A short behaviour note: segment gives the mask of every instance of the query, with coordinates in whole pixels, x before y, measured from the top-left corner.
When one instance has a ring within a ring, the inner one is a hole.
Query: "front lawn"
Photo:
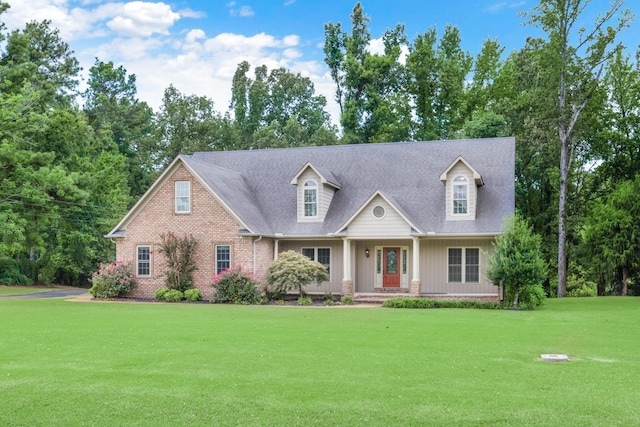
[[[302,307],[108,303],[84,303],[59,300],[0,300],[0,426],[61,426],[312,425],[487,425],[637,426],[640,415],[640,357],[640,298],[604,298],[549,300],[541,309],[532,312],[493,310]],[[541,353],[566,353],[572,361],[554,363],[540,361]]]
[[[53,287],[44,287],[22,286],[8,286],[0,285],[0,297],[4,296],[25,295],[49,292],[61,288]],[[75,289],[80,289],[78,288],[72,288]]]

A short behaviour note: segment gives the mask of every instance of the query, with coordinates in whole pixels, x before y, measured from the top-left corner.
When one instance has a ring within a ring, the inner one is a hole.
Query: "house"
[[[107,237],[116,241],[117,259],[133,259],[139,283],[133,297],[153,297],[156,289],[163,287],[163,257],[158,251],[161,234],[171,231],[179,235],[192,235],[198,242],[196,253],[198,268],[194,276],[194,283],[207,299],[212,296],[211,280],[218,272],[238,265],[260,278],[280,252],[290,250],[298,251],[326,266],[331,279],[317,287],[310,285],[309,292],[362,296],[383,293],[429,296],[496,298],[499,290],[483,275],[493,240],[501,231],[504,219],[514,214],[515,139],[509,138],[328,146],[242,151],[204,152],[178,156]]]

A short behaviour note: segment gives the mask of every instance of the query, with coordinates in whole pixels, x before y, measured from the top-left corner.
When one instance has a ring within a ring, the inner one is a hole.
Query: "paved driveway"
[[[88,293],[87,289],[63,289],[59,290],[55,290],[32,294],[28,294],[7,296],[0,296],[0,299],[29,299],[52,298],[58,298],[65,297],[82,295]]]

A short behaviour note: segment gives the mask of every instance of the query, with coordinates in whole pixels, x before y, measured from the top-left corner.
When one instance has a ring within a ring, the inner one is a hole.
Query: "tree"
[[[280,254],[276,260],[272,262],[267,270],[265,278],[269,285],[274,286],[274,290],[278,293],[285,293],[290,290],[297,290],[301,296],[305,296],[305,287],[314,282],[319,284],[330,279],[325,267],[317,261],[313,261],[307,257],[295,251],[288,251]]]
[[[583,242],[587,251],[591,256],[590,264],[596,274],[599,285],[599,294],[604,294],[604,289],[608,278],[612,277],[612,273],[618,269],[621,273],[621,282],[620,295],[627,296],[628,284],[631,270],[639,265],[640,257],[640,232],[638,232],[638,223],[640,223],[640,200],[637,195],[640,190],[640,174],[635,180],[620,182],[615,190],[604,198],[596,201],[590,214],[586,219],[582,232]]]
[[[546,278],[547,268],[541,252],[541,237],[533,233],[532,229],[523,218],[516,216],[506,220],[503,234],[498,236],[493,244],[494,252],[488,260],[487,276],[495,285],[502,284],[505,290],[505,299],[507,303],[516,307],[531,309],[541,304],[545,297],[542,284]]]
[[[326,99],[321,95],[316,95],[314,86],[310,79],[290,72],[283,68],[278,68],[269,72],[265,65],[255,68],[255,78],[251,79],[246,74],[251,66],[245,61],[239,64],[233,78],[231,107],[234,111],[235,125],[242,139],[241,148],[248,149],[257,148],[286,147],[335,144],[337,140],[335,128],[330,124],[330,118],[326,110]]]
[[[451,138],[461,129],[467,117],[465,113],[466,97],[466,80],[473,63],[471,55],[461,49],[461,38],[458,28],[448,25],[437,44],[437,30],[433,28],[416,38],[407,59],[407,64],[411,81],[410,90],[416,106],[416,138],[426,140]],[[486,76],[477,75],[480,80],[476,83],[477,102],[480,102],[480,88],[489,78],[489,71],[486,63],[490,63],[489,53],[484,53],[487,58],[482,64]],[[491,45],[495,50],[499,47]],[[475,103],[472,108],[476,108]]]
[[[191,236],[178,237],[172,232],[161,234],[160,252],[165,256],[166,271],[164,272],[165,282],[168,289],[175,289],[182,292],[193,287],[193,281],[192,274],[197,270],[197,266],[195,258],[195,252],[197,245],[197,240]]]
[[[631,15],[629,10],[621,10],[625,0],[614,0],[609,8],[602,14],[597,17],[592,28],[587,30],[583,27],[576,27],[590,0],[540,0],[540,4],[524,15],[529,19],[528,24],[541,28],[549,36],[544,51],[547,69],[556,80],[557,96],[554,110],[557,121],[558,140],[560,149],[558,224],[558,297],[564,297],[566,293],[567,259],[566,249],[567,237],[567,197],[572,159],[578,142],[575,137],[574,132],[581,115],[596,90],[604,64],[620,46],[613,46],[618,32],[630,23]],[[615,27],[607,24],[620,14]],[[574,40],[578,41],[573,45]]]
[[[88,88],[84,93],[84,110],[97,138],[104,138],[106,144],[113,143],[127,159],[128,185],[131,191],[131,204],[135,202],[147,189],[151,184],[155,173],[149,161],[149,155],[143,151],[150,146],[154,129],[152,109],[144,102],[140,102],[136,97],[136,75],[128,75],[125,69],[121,66],[116,68],[112,62],[105,63],[96,59],[95,64],[89,70]]]
[[[152,157],[151,161],[156,169],[161,169],[169,165],[178,154],[191,154],[197,151],[223,150],[236,147],[238,143],[235,132],[231,129],[232,123],[230,117],[224,117],[214,109],[214,104],[212,100],[204,96],[184,95],[171,84],[164,92],[163,102],[159,112],[155,115],[157,146],[155,150],[148,150]]]
[[[352,29],[351,35],[343,32],[341,24],[325,23],[325,59],[336,86],[336,99],[341,109],[341,122],[344,134],[343,141],[347,143],[358,143],[399,141],[408,140],[411,136],[411,111],[408,93],[405,88],[406,70],[399,60],[406,38],[403,25],[398,25],[393,29],[387,29],[383,35],[384,54],[373,54],[368,51],[371,38],[368,28],[369,17],[365,15],[361,4],[357,2],[351,15]]]

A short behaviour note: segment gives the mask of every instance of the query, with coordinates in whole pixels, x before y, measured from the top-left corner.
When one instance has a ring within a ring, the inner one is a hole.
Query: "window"
[[[190,213],[190,181],[175,181],[175,213]]]
[[[468,198],[468,181],[466,177],[462,176],[456,176],[453,181],[453,214],[467,214],[468,212],[467,208]]]
[[[229,245],[215,245],[215,270],[216,274],[226,270],[230,269],[231,263],[231,250]]]
[[[310,180],[305,182],[304,187],[304,217],[317,217],[317,184],[314,180]]]
[[[479,248],[448,248],[448,283],[480,283],[480,253]]]
[[[330,275],[330,267],[331,259],[330,248],[302,248],[301,251],[302,254],[310,259],[318,262],[324,266]]]
[[[151,264],[150,259],[151,251],[150,246],[137,246],[136,253],[136,275],[140,277],[146,277],[150,276],[151,272]]]
[[[373,216],[377,219],[382,219],[385,215],[386,213],[384,208],[385,207],[377,205],[379,206],[375,206],[372,211]]]

